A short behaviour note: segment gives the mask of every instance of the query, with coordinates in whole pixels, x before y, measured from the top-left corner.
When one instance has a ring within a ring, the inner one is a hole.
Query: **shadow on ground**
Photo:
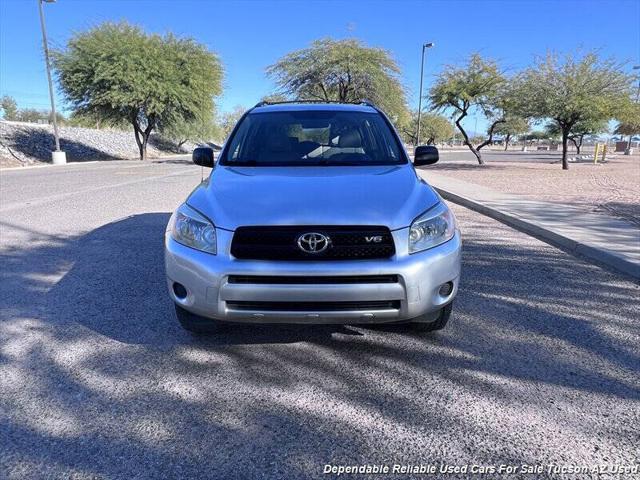
[[[376,462],[376,452],[398,452],[393,460],[419,461],[416,451],[402,453],[400,442],[409,435],[411,444],[435,461],[462,456],[452,445],[462,445],[482,424],[453,415],[451,408],[466,401],[460,392],[471,391],[475,397],[501,405],[545,409],[549,404],[521,389],[552,389],[633,401],[640,399],[640,387],[631,380],[640,368],[639,351],[617,332],[638,332],[633,301],[611,313],[600,309],[600,302],[637,297],[638,289],[550,248],[535,251],[490,240],[479,228],[466,233],[464,247],[464,279],[450,328],[439,335],[347,327],[250,326],[228,329],[215,336],[195,337],[179,328],[165,290],[162,239],[169,214],[155,213],[134,216],[106,225],[78,238],[46,238],[33,231],[32,246],[2,252],[0,343],[4,348],[0,363],[12,384],[1,397],[6,414],[0,424],[3,467],[50,465],[60,476],[71,471],[113,477],[186,477],[208,473],[226,478],[307,478],[326,462]],[[502,451],[476,450],[473,439],[466,446],[478,463],[537,461],[535,439],[532,447],[524,444]],[[435,438],[450,450],[419,442]],[[370,431],[383,423],[387,429],[371,436]],[[247,475],[250,464],[260,468]],[[535,274],[535,288],[527,278]]]
[[[51,162],[51,153],[55,148],[55,138],[53,134],[43,129],[31,129],[27,130],[17,130],[12,140],[12,149],[18,152],[24,156],[34,158],[42,162]],[[68,160],[77,162],[99,160],[120,160],[124,157],[119,157],[102,150],[95,148],[85,144],[71,141],[65,138],[60,138],[60,148],[65,152]]]
[[[53,134],[43,128],[17,129],[8,142],[12,150],[24,156],[43,162],[51,162],[51,153],[55,148],[55,138]],[[120,155],[97,148],[87,144],[70,140],[63,135],[60,139],[61,150],[65,152],[68,161],[77,162],[101,160],[116,160],[131,159],[137,157],[137,151],[131,151],[130,155]],[[152,134],[149,139],[148,147],[157,151],[179,154],[191,153],[180,147],[174,142],[157,135]],[[148,152],[151,156],[153,151]]]

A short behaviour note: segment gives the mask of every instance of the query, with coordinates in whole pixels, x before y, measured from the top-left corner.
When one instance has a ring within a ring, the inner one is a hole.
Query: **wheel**
[[[220,322],[194,314],[186,310],[177,304],[174,304],[175,308],[176,316],[181,325],[184,329],[194,333],[212,333],[220,328]]]
[[[451,315],[453,303],[449,303],[444,307],[440,310],[440,314],[436,320],[431,322],[423,322],[417,321],[420,317],[412,322],[412,326],[416,330],[424,332],[428,332],[435,331],[443,329],[446,325]]]

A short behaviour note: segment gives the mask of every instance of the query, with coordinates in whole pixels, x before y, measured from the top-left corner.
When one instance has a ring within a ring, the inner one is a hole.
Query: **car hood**
[[[242,226],[275,225],[382,225],[394,230],[409,226],[414,219],[439,201],[439,197],[415,172],[410,164],[397,166],[337,167],[332,166],[306,167],[231,167],[217,166],[208,179],[192,192],[187,203],[211,219],[217,227],[229,230]]]

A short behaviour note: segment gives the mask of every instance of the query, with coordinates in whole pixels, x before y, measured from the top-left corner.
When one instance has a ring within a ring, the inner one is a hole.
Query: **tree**
[[[567,136],[568,140],[572,142],[576,148],[577,154],[580,154],[584,138],[584,137],[601,133],[607,131],[607,124],[606,120],[586,119],[576,122]],[[557,122],[553,122],[545,125],[545,132],[552,137],[562,137],[562,131]]]
[[[3,111],[3,116],[5,120],[32,123],[53,123],[53,118],[50,110],[27,108],[18,109],[16,101],[12,97],[4,96],[0,101],[0,107]],[[56,112],[56,117],[58,124],[63,125],[67,123],[67,118],[59,112]]]
[[[479,135],[475,135],[470,138],[470,143],[473,144],[480,144],[486,141],[486,138],[483,136]]]
[[[37,123],[44,122],[46,118],[48,122],[48,112],[32,108],[23,108],[18,111],[17,120],[22,122],[33,123]]]
[[[220,124],[221,133],[223,141],[227,141],[226,140],[237,123],[247,110],[243,107],[237,104],[232,111],[223,113],[221,117]]]
[[[524,118],[516,116],[507,116],[504,122],[499,124],[494,128],[493,133],[504,136],[504,150],[506,151],[513,136],[518,136],[528,132],[530,128],[529,122]]]
[[[69,40],[66,50],[54,52],[54,64],[60,85],[67,99],[76,111],[83,114],[91,114],[108,122],[125,121],[132,125],[141,160],[146,159],[147,142],[152,131],[160,127],[168,127],[174,123],[195,121],[200,113],[212,103],[214,97],[221,92],[222,67],[218,57],[204,46],[188,38],[178,38],[171,34],[164,35],[146,34],[141,28],[125,23],[111,23],[107,22],[85,32],[76,34]]]
[[[167,126],[163,126],[161,130],[162,135],[171,139],[176,142],[180,149],[188,140],[197,141],[209,142],[214,139],[218,139],[220,135],[220,131],[214,120],[214,112],[213,103],[208,108],[198,114],[194,119],[190,120],[180,119],[172,123]]]
[[[409,121],[409,113],[404,89],[399,79],[400,68],[389,52],[383,49],[369,47],[356,39],[335,40],[329,38],[314,41],[309,48],[291,52],[267,68],[267,75],[274,79],[284,95],[297,99],[327,101],[354,102],[369,100],[384,110],[395,125],[400,126]]]
[[[568,169],[567,151],[570,134],[579,122],[592,122],[605,121],[614,117],[617,108],[630,97],[631,77],[623,72],[620,66],[612,60],[603,60],[593,51],[580,58],[568,55],[561,61],[557,56],[550,54],[543,58],[537,59],[535,65],[519,75],[515,81],[518,103],[517,108],[521,115],[529,118],[550,119],[556,123],[561,133],[562,143],[562,169]]]
[[[14,98],[9,96],[4,95],[0,100],[0,107],[2,110],[4,119],[9,121],[13,121],[18,119],[18,111],[17,104]]]
[[[25,108],[23,109],[18,109],[15,120],[30,123],[45,123],[52,124],[53,122],[51,111],[45,110],[40,110],[32,108]],[[56,118],[59,125],[63,125],[67,123],[67,120],[60,112],[56,112]]]
[[[524,139],[528,141],[549,139],[549,134],[544,131],[536,130],[531,132],[524,135]]]
[[[484,59],[478,54],[472,54],[469,58],[467,64],[460,67],[448,66],[440,73],[434,85],[429,92],[429,99],[434,110],[441,111],[453,109],[456,116],[455,122],[463,137],[463,141],[476,157],[479,164],[484,165],[480,150],[487,145],[492,143],[495,128],[500,124],[505,122],[506,112],[511,109],[510,94],[507,80],[494,61]],[[487,139],[482,139],[475,147],[462,125],[462,121],[472,109],[478,110],[490,120]]]
[[[631,142],[634,135],[640,134],[640,103],[631,103],[620,109],[620,110],[616,116],[619,123],[614,132],[616,135],[628,135],[627,150],[631,150]]]
[[[444,116],[432,113],[423,113],[421,119],[420,138],[427,139],[426,145],[433,144],[453,138],[454,130],[450,121]],[[417,130],[417,111],[411,113],[411,122],[401,127],[401,132],[408,143],[415,145]]]
[[[421,133],[420,137],[427,139],[427,145],[433,144],[447,140],[453,136],[454,130],[449,119],[441,115],[430,113],[422,114],[421,123]],[[416,116],[416,130],[417,128],[417,114]]]
[[[115,128],[121,130],[125,130],[130,125],[128,121],[122,119],[118,120],[112,118],[104,119],[94,112],[81,112],[76,110],[72,112],[67,122],[70,126],[96,129],[109,128]]]
[[[262,102],[273,103],[278,103],[290,101],[291,99],[285,95],[284,95],[280,93],[274,93],[267,95],[263,96],[261,100]]]

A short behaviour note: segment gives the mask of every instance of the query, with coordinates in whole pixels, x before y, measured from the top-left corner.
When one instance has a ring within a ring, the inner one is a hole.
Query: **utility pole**
[[[423,77],[424,70],[425,50],[428,48],[432,48],[435,44],[431,42],[423,44],[422,49],[421,69],[420,80],[419,98],[418,115],[417,123],[416,144],[415,146],[418,146],[420,142],[421,118],[421,105],[422,101]]]
[[[51,106],[51,112],[53,125],[54,129],[55,143],[56,150],[52,154],[52,162],[55,164],[62,164],[66,163],[66,157],[65,153],[61,151],[60,146],[55,106],[53,87],[50,64],[48,42],[46,32],[43,8],[43,2],[54,3],[56,0],[38,0],[40,20],[43,40],[43,46],[49,90]]]

